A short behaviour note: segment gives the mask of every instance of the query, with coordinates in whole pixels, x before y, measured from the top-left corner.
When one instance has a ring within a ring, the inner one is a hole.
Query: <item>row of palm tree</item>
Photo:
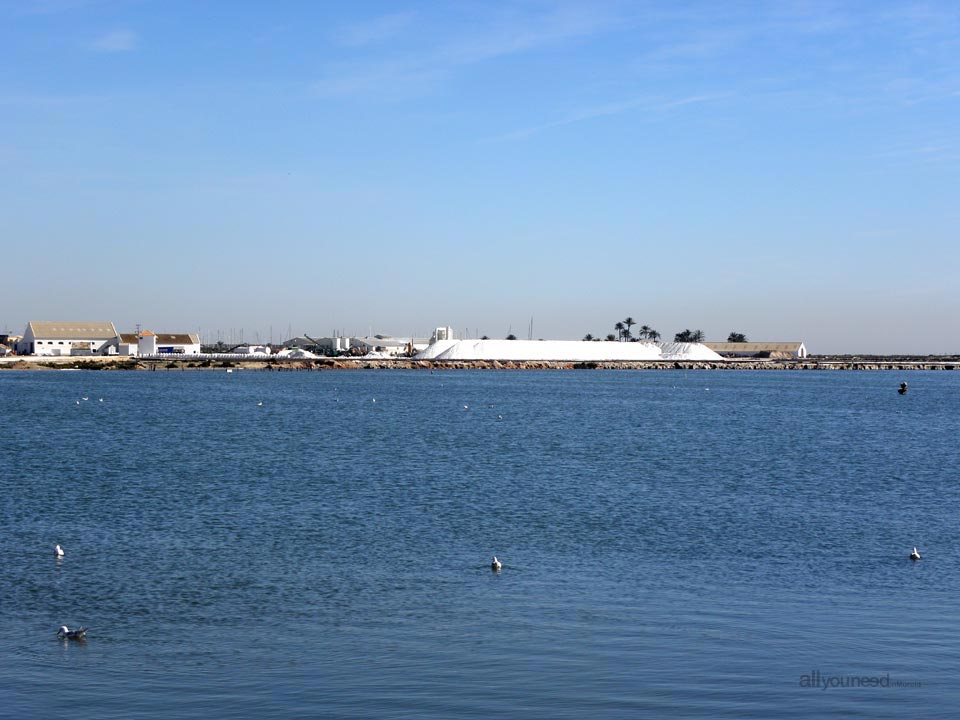
[[[638,323],[631,317],[627,317],[625,320],[616,322],[614,326],[617,334],[611,333],[602,338],[607,341],[628,341],[633,342],[644,340],[655,342],[659,340],[661,336],[659,332],[647,325],[642,325],[638,330],[636,336],[633,336],[632,327]],[[587,341],[600,340],[601,338],[595,336],[588,332],[583,339]]]
[[[686,329],[675,334],[674,342],[693,343],[699,343],[705,341],[705,335],[702,330],[694,330]]]
[[[614,328],[617,334],[611,333],[602,338],[607,341],[633,341],[646,340],[654,342],[660,340],[661,334],[647,325],[641,325],[635,337],[632,332],[632,327],[638,323],[630,316],[623,320],[615,323]],[[673,342],[698,343],[705,342],[706,336],[702,330],[685,329],[675,334]],[[729,334],[726,342],[747,342],[747,336],[735,331]],[[592,341],[602,339],[588,333],[584,336],[583,341]]]

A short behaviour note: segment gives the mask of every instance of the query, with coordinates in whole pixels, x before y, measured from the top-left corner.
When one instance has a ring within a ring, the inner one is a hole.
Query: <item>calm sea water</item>
[[[960,373],[754,372],[155,372],[2,372],[0,376],[0,561],[0,716],[15,718],[296,718],[947,717],[960,705]],[[90,626],[87,642],[60,642],[54,635],[60,624]],[[822,687],[850,676],[879,678],[862,687]],[[505,563],[500,575],[488,569],[493,553]],[[914,544],[924,556],[917,564],[907,558]],[[911,384],[906,397],[895,392],[902,378]]]

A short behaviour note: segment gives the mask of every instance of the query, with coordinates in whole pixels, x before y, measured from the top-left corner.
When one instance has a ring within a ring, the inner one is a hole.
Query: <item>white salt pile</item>
[[[415,359],[446,360],[495,360],[506,361],[515,360],[566,361],[632,361],[723,360],[721,356],[700,343],[670,343],[658,344],[650,342],[583,341],[521,340],[442,340],[433,343],[425,350],[416,355]]]
[[[306,350],[300,349],[285,349],[276,353],[277,357],[283,357],[291,359],[315,359],[319,356]]]

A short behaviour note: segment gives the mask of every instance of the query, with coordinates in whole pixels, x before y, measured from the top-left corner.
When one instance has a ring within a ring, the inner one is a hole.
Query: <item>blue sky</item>
[[[734,329],[756,340],[804,340],[812,352],[960,353],[960,5],[954,2],[358,2],[179,2],[175,0],[0,0],[0,231],[4,277],[0,324],[18,332],[30,319],[110,319],[124,330],[197,331],[281,340],[289,333],[422,334],[447,323],[462,333],[525,336],[532,317],[535,337],[566,339],[605,334],[628,315],[668,336],[689,327],[721,340]]]

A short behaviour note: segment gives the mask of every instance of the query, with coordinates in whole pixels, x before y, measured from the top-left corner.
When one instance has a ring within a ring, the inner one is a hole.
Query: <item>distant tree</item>
[[[705,335],[702,330],[697,330],[693,331],[686,328],[685,330],[676,334],[674,340],[675,342],[696,343],[703,342]]]
[[[626,327],[626,336],[629,338],[632,334],[631,330],[632,326],[636,324],[636,322],[633,318],[628,316],[623,322]]]
[[[646,335],[647,339],[653,342],[659,341],[662,335],[657,331],[653,329],[648,330]]]
[[[594,336],[591,335],[593,334],[588,333],[584,336],[583,340],[586,341],[590,341],[594,340]]]
[[[608,341],[616,341],[617,339],[616,335],[615,335],[611,333],[606,336],[605,340]]]
[[[642,339],[648,339],[651,328],[647,325],[642,325],[638,331],[638,337]]]
[[[747,336],[745,334],[737,332],[732,332],[728,335],[727,342],[734,343],[744,343],[748,342]]]
[[[515,335],[511,333],[505,338],[508,340],[515,340],[517,339]]]
[[[622,321],[618,321],[614,327],[617,332],[616,339],[622,339],[624,330],[625,330],[625,326]]]
[[[485,340],[489,340],[489,337],[486,335],[485,335],[480,339]]]

